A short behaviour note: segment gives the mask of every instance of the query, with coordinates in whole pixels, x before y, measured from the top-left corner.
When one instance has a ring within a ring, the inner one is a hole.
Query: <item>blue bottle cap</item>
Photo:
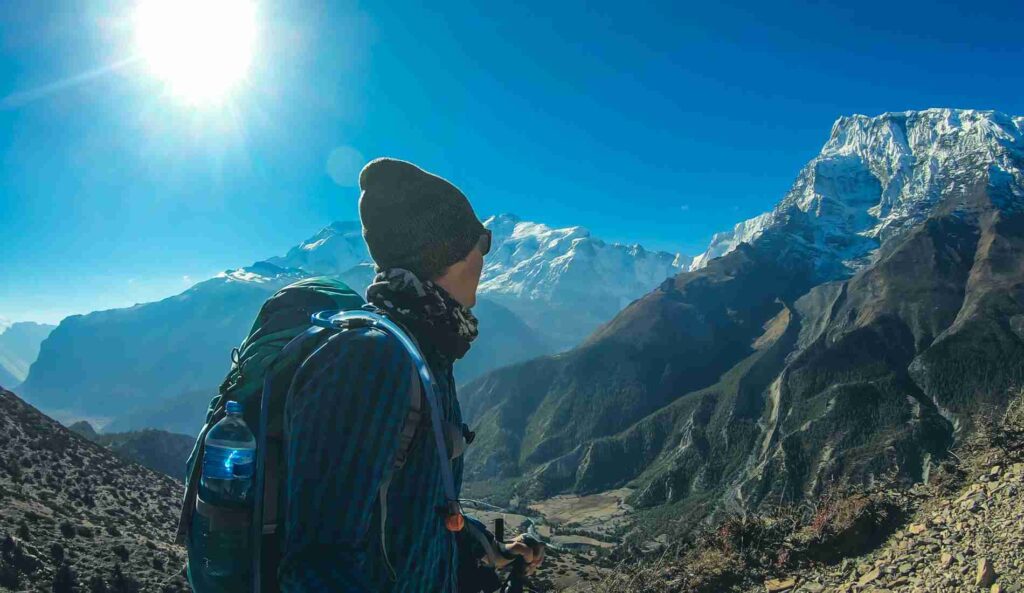
[[[243,411],[242,405],[236,401],[228,401],[226,404],[226,410],[227,414],[232,415],[241,415]]]

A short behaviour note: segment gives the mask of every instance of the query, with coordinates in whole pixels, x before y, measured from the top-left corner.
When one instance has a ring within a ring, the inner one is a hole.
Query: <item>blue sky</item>
[[[584,225],[602,238],[697,254],[714,233],[771,207],[826,139],[832,122],[840,115],[938,107],[967,107],[1024,114],[1024,45],[1018,31],[1024,12],[1020,2],[847,3],[846,9],[812,2],[693,3],[493,2],[260,3],[256,51],[247,84],[219,108],[196,108],[175,98],[133,58],[130,4],[122,1],[4,2],[0,20],[0,317],[54,322],[64,315],[161,299],[219,271],[282,253],[333,220],[356,218],[355,174],[340,168],[340,185],[327,171],[331,153],[402,157],[449,178],[465,191],[481,215],[507,211],[552,225]]]

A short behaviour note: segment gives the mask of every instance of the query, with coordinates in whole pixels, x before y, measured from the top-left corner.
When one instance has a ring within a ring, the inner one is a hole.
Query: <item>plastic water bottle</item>
[[[252,432],[242,418],[242,407],[237,401],[229,401],[226,405],[227,415],[208,431],[205,441],[205,448],[199,492],[202,499],[213,506],[239,511],[251,509],[256,443]],[[215,520],[203,524],[206,545],[204,571],[210,580],[233,585],[230,589],[234,589],[241,583],[246,589],[251,572],[250,559],[251,533],[249,527],[231,523],[223,524]]]

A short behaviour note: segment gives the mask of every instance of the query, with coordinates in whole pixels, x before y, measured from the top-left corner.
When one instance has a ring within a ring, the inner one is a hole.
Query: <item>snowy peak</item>
[[[815,253],[817,268],[826,276],[842,275],[866,266],[882,242],[925,220],[952,189],[976,187],[979,183],[1000,186],[998,194],[1008,201],[1000,206],[1015,206],[1024,195],[1024,119],[992,111],[945,109],[887,113],[873,118],[861,115],[839,117],[819,155],[810,161],[801,171],[789,192],[773,210],[738,224],[730,231],[715,235],[705,253],[694,259],[691,269],[703,267],[709,260],[734,250],[737,244],[754,242],[767,231],[784,229],[794,243]]]
[[[514,296],[531,300],[557,300],[560,288],[578,292],[593,289],[592,283],[615,286],[631,300],[684,268],[688,261],[686,256],[661,252],[649,252],[639,245],[610,244],[593,237],[588,229],[581,227],[552,228],[540,223],[525,222],[512,215],[505,214],[489,218],[483,224],[492,231],[494,239],[491,253],[485,261],[481,291],[486,294]]]
[[[485,260],[480,292],[516,313],[535,329],[549,334],[557,343],[566,346],[575,344],[632,301],[646,293],[668,278],[686,269],[691,259],[685,255],[648,251],[638,244],[628,245],[609,243],[594,237],[585,227],[552,228],[543,224],[527,222],[508,214],[490,217],[484,223],[493,233],[492,251]]]
[[[282,268],[300,269],[312,274],[342,274],[370,259],[361,232],[360,223],[352,221],[339,221],[327,226],[311,238],[292,248],[285,256],[270,258],[267,262]]]
[[[596,238],[584,227],[553,228],[541,223],[525,221],[512,214],[500,214],[486,219],[483,224],[493,232],[492,249],[485,261],[479,294],[510,309],[536,330],[546,333],[553,332],[555,344],[573,345],[629,303],[689,266],[690,258],[684,255],[648,251],[638,244],[628,245],[609,243]],[[313,275],[336,275],[358,291],[364,290],[373,277],[373,265],[357,222],[335,222],[288,251],[286,255],[272,258],[241,269],[227,271],[217,276],[220,282],[260,284],[272,287]],[[550,320],[556,309],[561,317],[560,326],[552,330]]]

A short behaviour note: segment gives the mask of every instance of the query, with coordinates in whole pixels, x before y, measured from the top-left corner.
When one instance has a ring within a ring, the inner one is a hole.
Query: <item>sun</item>
[[[219,103],[247,79],[255,50],[257,29],[255,4],[246,0],[143,0],[137,7],[134,20],[136,43],[139,56],[147,63],[154,75],[163,80],[171,93],[192,105],[206,105]]]

